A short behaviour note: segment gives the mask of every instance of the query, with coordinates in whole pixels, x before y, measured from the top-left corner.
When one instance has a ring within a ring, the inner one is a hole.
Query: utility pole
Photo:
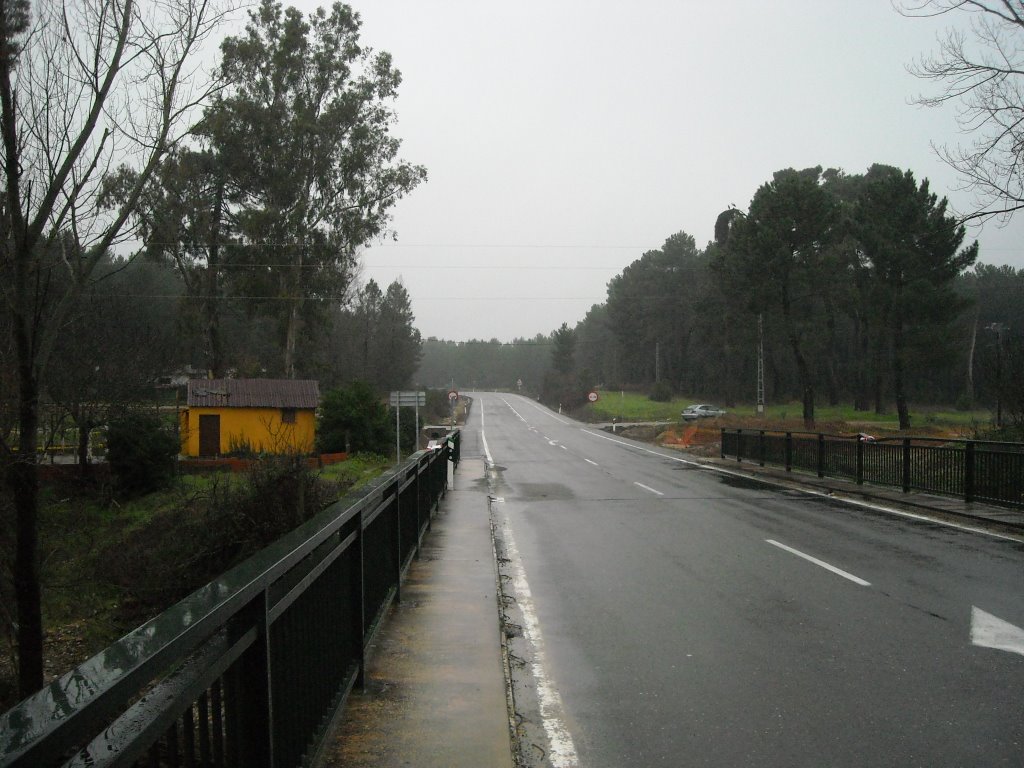
[[[763,313],[758,313],[758,343],[757,364],[756,368],[757,374],[757,389],[756,393],[757,403],[757,411],[758,415],[763,415],[765,411],[764,365],[763,334]]]
[[[660,380],[660,342],[656,342],[655,355],[655,384]]]
[[[1001,338],[1003,332],[1009,330],[1009,326],[1003,323],[993,322],[986,329],[992,331],[996,334],[996,346],[997,350],[996,365],[996,424],[997,428],[1002,428],[1001,391],[1002,384],[1001,361],[1002,356],[1001,351],[1002,347]]]

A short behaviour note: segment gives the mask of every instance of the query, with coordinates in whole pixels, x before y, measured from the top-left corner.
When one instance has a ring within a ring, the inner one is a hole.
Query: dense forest
[[[224,36],[233,6],[192,0],[150,4],[112,2],[52,4],[13,0],[0,8],[3,191],[0,195],[0,288],[0,455],[6,493],[0,499],[4,537],[0,560],[11,561],[17,608],[5,617],[19,648],[19,690],[25,695],[43,685],[38,543],[40,449],[69,417],[83,438],[113,414],[155,400],[154,383],[181,375],[317,377],[325,390],[357,378],[384,392],[409,380],[417,365],[420,344],[405,287],[357,281],[358,250],[388,233],[394,205],[426,179],[426,170],[401,158],[394,105],[401,76],[388,53],[368,48],[360,39],[361,19],[350,6],[338,3],[306,13],[270,0],[251,5],[244,31]],[[220,41],[219,58],[204,48]]]
[[[815,404],[848,402],[860,410],[896,413],[906,427],[909,423],[908,403],[991,407],[1001,386],[1002,403],[1014,403],[1024,321],[1024,270],[978,263],[977,245],[966,242],[964,229],[939,198],[910,172],[876,164],[862,175],[818,168],[779,171],[756,192],[747,210],[726,209],[716,222],[715,239],[701,250],[684,231],[668,236],[661,249],[646,252],[609,282],[606,302],[594,306],[581,322],[532,339],[455,342],[426,339],[418,381],[488,388],[522,388],[553,403],[580,404],[591,387],[651,390],[655,387],[730,404],[755,402],[759,343],[763,347],[765,399],[803,402],[805,421],[813,422]]]

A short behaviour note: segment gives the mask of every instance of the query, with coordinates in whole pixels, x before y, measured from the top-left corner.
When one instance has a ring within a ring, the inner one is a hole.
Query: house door
[[[220,419],[219,415],[199,415],[199,454],[202,456],[217,456],[220,452]]]

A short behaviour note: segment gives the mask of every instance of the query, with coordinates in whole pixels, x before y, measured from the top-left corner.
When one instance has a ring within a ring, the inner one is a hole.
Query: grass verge
[[[658,421],[679,422],[681,410],[689,405],[709,401],[691,397],[675,397],[671,402],[654,402],[644,394],[632,392],[602,392],[598,402],[584,406],[577,415],[589,422],[634,421]],[[986,428],[992,422],[992,414],[987,410],[958,411],[952,408],[922,406],[911,411],[911,423],[915,428],[938,427],[960,428],[966,430]],[[815,410],[816,421],[823,425],[844,423],[851,426],[870,425],[878,429],[898,429],[898,423],[895,412],[878,414],[873,411],[856,411],[849,405],[830,406],[818,405]],[[756,420],[771,428],[773,421],[780,426],[802,421],[802,405],[795,402],[767,405],[763,419],[757,416],[755,405],[744,403],[728,409],[729,413],[722,425],[737,421]]]
[[[40,511],[40,546],[43,602],[45,675],[47,682],[73,668],[194,589],[284,533],[277,525],[301,523],[288,496],[290,487],[264,469],[256,473],[184,475],[177,478],[172,487],[131,500],[115,500],[100,488],[72,491],[65,486],[43,486]],[[388,458],[359,454],[345,461],[308,474],[303,498],[311,499],[302,519],[391,468]],[[2,587],[4,631],[0,639],[0,712],[16,703],[16,657],[12,631],[13,596],[8,567]]]

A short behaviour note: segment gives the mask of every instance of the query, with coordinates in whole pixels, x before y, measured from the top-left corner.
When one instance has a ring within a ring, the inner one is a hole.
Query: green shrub
[[[355,382],[345,387],[329,391],[325,394],[321,404],[317,435],[318,450],[325,453],[340,452],[354,453],[361,451],[386,455],[392,452],[394,435],[389,416],[388,407],[369,384],[362,382]]]
[[[248,437],[231,434],[229,437],[228,451],[224,454],[226,457],[248,459],[259,457],[259,452],[254,447],[251,441]]]
[[[107,456],[116,489],[122,495],[135,496],[168,487],[174,478],[175,460],[180,448],[178,440],[156,415],[136,412],[115,418],[109,423],[107,435]]]
[[[126,597],[125,611],[137,611],[139,618],[163,609],[208,582],[310,518],[339,496],[346,484],[340,482],[323,483],[297,457],[275,457],[257,461],[241,476],[216,475],[208,489],[190,494],[178,508],[155,515],[143,525],[126,530],[123,536],[103,551],[98,567],[103,580],[122,589]]]
[[[649,400],[657,402],[669,402],[673,399],[674,393],[673,388],[666,380],[661,380],[655,383],[649,395]]]

